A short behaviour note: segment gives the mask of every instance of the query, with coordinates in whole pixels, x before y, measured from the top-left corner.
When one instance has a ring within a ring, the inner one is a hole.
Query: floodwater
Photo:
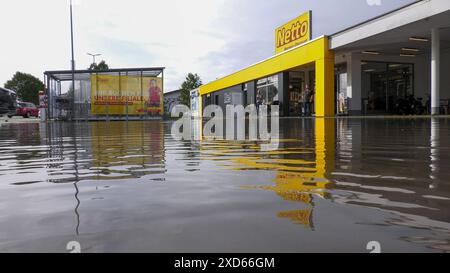
[[[69,241],[79,241],[83,252],[370,252],[366,248],[368,241],[380,242],[382,252],[450,252],[450,119],[390,119],[368,118],[364,119],[281,119],[279,149],[264,152],[259,142],[195,141],[176,141],[171,136],[171,123],[158,121],[130,122],[4,124],[0,129],[0,252],[68,252],[65,247]]]

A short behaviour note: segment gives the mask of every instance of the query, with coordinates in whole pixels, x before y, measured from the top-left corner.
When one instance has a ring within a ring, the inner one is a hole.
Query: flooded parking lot
[[[68,241],[79,241],[83,252],[368,252],[366,246],[369,241],[379,241],[383,252],[450,252],[450,119],[392,119],[356,119],[281,119],[279,149],[272,151],[261,151],[259,142],[199,141],[176,141],[171,136],[171,123],[158,121],[128,122],[3,124],[0,130],[0,252],[65,252]]]

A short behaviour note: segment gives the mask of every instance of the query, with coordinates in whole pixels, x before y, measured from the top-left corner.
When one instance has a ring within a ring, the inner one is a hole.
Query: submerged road
[[[161,121],[131,122],[60,122],[40,123],[34,120],[3,123],[0,132],[0,252],[65,252],[69,241],[79,241],[84,252],[366,252],[367,242],[378,241],[384,252],[450,252],[450,168],[450,118],[391,118],[281,119],[279,148],[271,151],[261,151],[262,142],[206,141],[176,141],[171,136],[171,122]]]

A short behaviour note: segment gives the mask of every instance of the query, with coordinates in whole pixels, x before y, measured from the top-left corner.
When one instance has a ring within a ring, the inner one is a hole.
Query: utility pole
[[[74,108],[75,102],[74,104],[75,96],[75,78],[74,80],[75,74],[75,68],[74,49],[74,44],[73,25],[73,13],[72,0],[70,0],[70,14],[71,34],[71,54],[72,58],[71,60],[72,80],[72,93],[73,91],[71,102],[71,120],[73,120],[74,114]]]

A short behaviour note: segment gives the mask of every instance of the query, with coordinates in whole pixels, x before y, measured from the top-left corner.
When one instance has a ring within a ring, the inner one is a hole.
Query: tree
[[[97,63],[92,63],[88,69],[88,70],[93,71],[102,71],[109,70],[109,67],[107,63],[103,60],[100,63],[96,64]]]
[[[16,72],[11,80],[7,81],[4,86],[5,88],[10,89],[17,92],[18,99],[25,102],[29,102],[33,103],[37,105],[39,104],[39,91],[45,91],[45,85],[41,80],[30,74],[20,72]]]
[[[181,88],[180,103],[185,105],[190,106],[190,91],[194,90],[202,85],[202,81],[200,77],[197,74],[189,73],[186,77],[184,82],[182,83]]]

